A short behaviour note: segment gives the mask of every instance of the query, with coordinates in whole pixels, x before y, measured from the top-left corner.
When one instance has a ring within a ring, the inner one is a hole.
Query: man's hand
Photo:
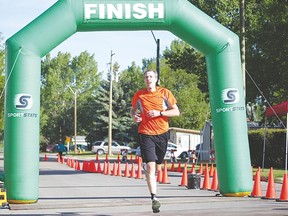
[[[136,123],[138,123],[142,121],[142,117],[138,114],[134,114],[136,115],[133,115],[133,121]]]
[[[147,117],[151,118],[160,116],[160,111],[156,110],[151,110],[149,111],[148,111],[146,115],[147,115]]]

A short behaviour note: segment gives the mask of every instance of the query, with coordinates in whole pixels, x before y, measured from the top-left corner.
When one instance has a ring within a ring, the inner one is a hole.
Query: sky
[[[52,57],[56,56],[59,51],[64,52],[69,52],[72,56],[76,56],[85,50],[94,55],[98,65],[98,70],[105,73],[109,70],[111,50],[114,54],[112,58],[113,63],[117,61],[120,66],[120,71],[128,68],[134,60],[137,66],[142,67],[142,58],[152,58],[156,57],[156,53],[157,47],[156,42],[151,31],[111,31],[107,32],[78,32],[63,42],[54,49],[50,51]],[[0,0],[0,31],[5,41],[16,33],[45,11],[58,0]],[[171,42],[175,39],[179,39],[174,35],[167,31],[153,31],[155,38],[160,40],[160,54],[168,47],[169,49]]]

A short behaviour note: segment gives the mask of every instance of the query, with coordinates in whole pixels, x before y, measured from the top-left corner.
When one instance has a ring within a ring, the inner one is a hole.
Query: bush
[[[265,157],[264,164],[265,168],[271,168],[269,167],[284,169],[285,165],[286,140],[286,130],[282,129],[266,129],[266,136],[265,153]],[[264,135],[265,129],[258,129],[256,130],[250,130],[248,133],[250,152],[251,162],[253,167],[262,167],[264,142]]]

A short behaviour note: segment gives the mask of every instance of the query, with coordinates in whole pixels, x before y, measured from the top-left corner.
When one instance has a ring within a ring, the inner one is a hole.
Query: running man
[[[144,81],[146,85],[146,88],[138,90],[134,95],[132,99],[131,117],[135,123],[139,123],[138,130],[140,144],[141,154],[143,161],[146,166],[146,176],[148,189],[151,195],[152,205],[152,209],[154,213],[160,212],[160,203],[156,196],[157,189],[156,170],[161,169],[161,163],[162,165],[166,153],[169,136],[169,131],[168,117],[179,116],[180,114],[175,97],[173,95],[169,90],[163,87],[156,86],[157,80],[157,71],[149,70],[144,73]]]

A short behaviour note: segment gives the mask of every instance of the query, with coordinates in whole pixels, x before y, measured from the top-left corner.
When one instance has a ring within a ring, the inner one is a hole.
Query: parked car
[[[46,151],[49,152],[58,152],[58,144],[52,144],[54,145],[49,145],[46,147]],[[68,147],[64,146],[66,149],[67,151],[67,148]]]
[[[171,142],[168,142],[167,150],[165,154],[165,157],[169,157],[170,158],[173,150],[173,152],[175,157],[177,158],[186,159],[188,156],[188,152],[182,149],[182,148]],[[138,146],[135,151],[137,153],[135,154],[141,156],[141,151],[140,146]]]
[[[186,159],[189,155],[187,150],[185,150],[179,146],[178,146],[175,144],[171,142],[168,142],[168,144],[166,154],[165,156],[167,157],[171,157],[172,151],[173,151],[175,158],[177,158]]]
[[[86,145],[81,144],[77,144],[77,150],[86,151],[88,150],[88,146]],[[75,149],[75,145],[70,145],[69,147],[69,151],[74,151]]]
[[[51,145],[47,145],[46,150],[46,152],[57,152],[57,145],[59,144],[53,144]]]
[[[92,143],[92,152],[98,154],[98,155],[107,154],[108,152],[108,141],[96,141]],[[131,148],[127,146],[123,146],[119,144],[115,141],[112,141],[111,150],[113,155],[114,154],[122,154],[124,150],[127,150],[127,152],[130,152]]]

